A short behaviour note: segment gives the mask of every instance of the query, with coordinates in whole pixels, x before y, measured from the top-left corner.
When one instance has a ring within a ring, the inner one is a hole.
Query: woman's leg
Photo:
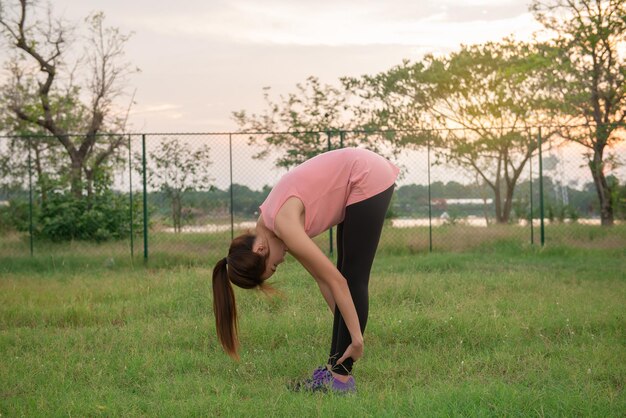
[[[368,286],[370,273],[380,237],[385,217],[393,192],[393,186],[385,191],[364,201],[348,206],[338,239],[342,239],[340,244],[338,241],[338,258],[339,270],[346,279],[358,316],[362,332],[364,332],[367,323],[368,311]],[[350,357],[340,365],[335,363],[343,354],[351,342],[351,337],[338,309],[336,307],[330,358],[333,373],[348,375],[352,369],[353,361]]]

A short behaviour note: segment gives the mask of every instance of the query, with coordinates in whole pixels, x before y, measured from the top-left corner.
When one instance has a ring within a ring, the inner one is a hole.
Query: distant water
[[[229,231],[231,227],[230,224],[208,224],[204,225],[183,226],[181,233],[216,233]],[[391,226],[394,228],[429,227],[429,218],[411,218],[409,219],[391,219]],[[476,227],[486,227],[487,225],[485,218],[476,217],[456,218],[453,223],[460,225],[466,225]],[[256,221],[244,221],[246,222],[235,223],[234,226],[236,230],[254,229],[256,225]],[[450,223],[452,219],[440,218],[433,218],[431,222],[433,227],[438,227]],[[587,225],[601,225],[600,219],[578,219],[576,223]],[[528,225],[528,220],[520,220],[516,225],[523,226]],[[163,232],[174,233],[174,228],[164,228]],[[533,223],[538,226],[540,221],[536,218]],[[549,220],[545,220],[545,224],[549,224]],[[493,225],[494,220],[490,220]]]

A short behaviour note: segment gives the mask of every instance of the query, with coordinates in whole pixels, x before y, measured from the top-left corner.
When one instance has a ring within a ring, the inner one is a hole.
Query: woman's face
[[[262,255],[266,256],[266,268],[262,276],[263,279],[267,279],[273,275],[276,270],[278,265],[284,262],[285,255],[287,251],[287,248],[282,241],[277,238],[270,238],[265,245],[262,244],[258,247]]]

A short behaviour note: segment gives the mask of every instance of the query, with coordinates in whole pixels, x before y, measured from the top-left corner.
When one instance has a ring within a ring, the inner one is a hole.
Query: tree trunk
[[[71,192],[74,197],[78,199],[82,199],[82,176],[83,168],[82,170],[83,162],[80,158],[72,158],[71,163],[70,180],[71,188]]]
[[[502,216],[502,223],[508,223],[510,220],[510,216],[512,209],[513,198],[515,186],[515,184],[507,184],[506,194],[505,199]]]
[[[87,194],[88,199],[91,199],[93,195],[93,184],[94,178],[93,180],[94,174],[94,169],[85,169],[85,178]]]
[[[614,218],[610,187],[607,182],[603,169],[602,155],[603,147],[595,147],[593,158],[589,163],[597,194],[599,199],[600,207],[601,225],[609,227],[614,225]]]
[[[520,175],[524,168],[529,157],[531,151],[529,150],[525,159],[521,161],[519,166],[514,170],[512,179],[507,177],[506,186],[506,194],[504,206],[503,217],[503,223],[508,223],[510,219],[510,215],[512,210],[513,205],[513,201],[515,189]]]
[[[173,219],[174,229],[176,233],[180,233],[182,229],[181,226],[181,209],[182,207],[181,202],[181,198],[179,194],[175,194],[172,198],[172,213]]]
[[[497,185],[493,188],[494,192],[494,196],[495,212],[496,223],[501,224],[506,222],[503,219],[502,197],[501,194],[499,182],[495,184]]]

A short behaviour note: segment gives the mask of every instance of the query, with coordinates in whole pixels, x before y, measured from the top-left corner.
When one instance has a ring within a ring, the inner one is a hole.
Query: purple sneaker
[[[351,375],[346,383],[342,382],[338,379],[334,378],[332,380],[332,386],[331,388],[333,392],[338,393],[345,394],[352,393],[356,392],[356,386],[354,378]]]
[[[294,391],[311,392],[326,392],[331,391],[338,394],[346,394],[356,392],[356,386],[354,378],[350,376],[348,381],[344,383],[333,377],[331,372],[324,366],[321,366],[313,371],[312,377],[303,381],[297,383],[290,388]]]

